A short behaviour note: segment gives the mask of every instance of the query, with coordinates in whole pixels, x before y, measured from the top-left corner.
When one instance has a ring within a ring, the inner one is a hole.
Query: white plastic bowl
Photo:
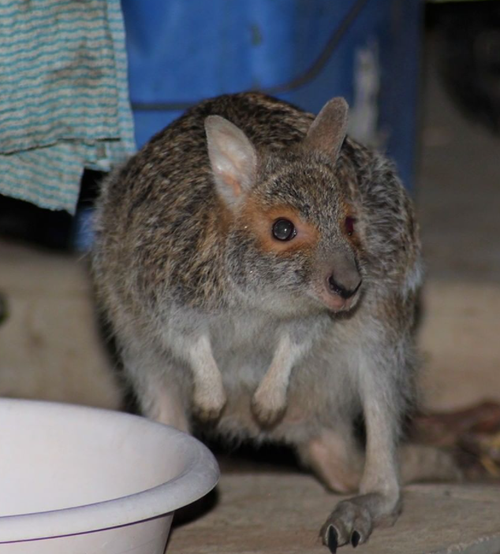
[[[0,404],[0,554],[120,554],[163,554],[174,511],[202,497],[216,485],[219,475],[217,463],[208,449],[195,439],[174,429],[139,417],[116,412],[47,402],[1,399]]]

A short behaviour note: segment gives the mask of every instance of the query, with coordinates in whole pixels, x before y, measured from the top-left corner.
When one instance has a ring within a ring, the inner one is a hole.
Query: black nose
[[[361,280],[360,278],[357,284],[354,288],[348,288],[335,281],[333,274],[328,278],[328,285],[331,291],[335,293],[344,299],[348,299],[355,295],[359,288],[361,284]]]

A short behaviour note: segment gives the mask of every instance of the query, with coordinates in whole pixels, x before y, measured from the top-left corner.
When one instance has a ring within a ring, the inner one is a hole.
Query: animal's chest
[[[280,320],[254,314],[244,314],[238,317],[224,317],[213,321],[210,327],[211,342],[214,358],[222,375],[225,386],[230,389],[251,391],[255,390],[272,364],[276,361],[276,356],[286,358],[289,354],[287,347],[295,350],[299,347],[300,355],[290,353],[294,370],[305,363],[310,366],[308,359],[320,339],[328,329],[331,321],[327,318],[317,317]]]
[[[271,324],[262,317],[251,315],[237,317],[227,317],[215,320],[210,327],[212,349],[214,357],[227,385],[237,382],[241,385],[251,387],[256,386],[267,370],[271,363],[280,333],[280,324]]]

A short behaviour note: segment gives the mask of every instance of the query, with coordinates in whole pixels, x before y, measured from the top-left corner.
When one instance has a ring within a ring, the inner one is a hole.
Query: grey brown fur
[[[290,105],[256,92],[222,96],[199,104],[152,139],[140,152],[105,182],[98,206],[93,268],[98,297],[115,332],[127,374],[145,415],[189,432],[193,420],[211,420],[210,430],[223,436],[289,443],[330,488],[343,492],[359,488],[360,495],[339,503],[320,532],[332,551],[339,545],[366,541],[374,526],[395,520],[400,506],[399,457],[403,463],[403,477],[418,477],[410,461],[423,453],[396,449],[402,415],[414,398],[416,361],[414,338],[415,304],[421,281],[420,243],[411,203],[388,161],[344,136],[346,104],[338,99],[331,101],[317,118]],[[271,224],[282,212],[297,221],[299,235],[283,245],[271,237]],[[367,436],[364,458],[353,437],[352,420],[363,413]],[[354,233],[350,233],[345,217],[355,218]],[[417,459],[422,472],[432,472],[421,458]],[[435,462],[445,477],[451,468]],[[338,290],[351,290],[349,299],[339,296]]]

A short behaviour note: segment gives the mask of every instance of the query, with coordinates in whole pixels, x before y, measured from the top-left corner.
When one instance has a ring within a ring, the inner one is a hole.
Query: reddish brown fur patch
[[[243,210],[242,217],[249,230],[254,233],[257,237],[262,249],[267,252],[272,252],[282,255],[290,254],[300,250],[308,250],[316,248],[319,240],[319,232],[314,226],[304,221],[296,210],[287,205],[279,206],[274,206],[270,208],[263,206],[252,200],[248,200]],[[292,240],[286,241],[281,241],[273,237],[272,231],[272,227],[275,222],[282,218],[290,220],[296,228],[297,234]]]

